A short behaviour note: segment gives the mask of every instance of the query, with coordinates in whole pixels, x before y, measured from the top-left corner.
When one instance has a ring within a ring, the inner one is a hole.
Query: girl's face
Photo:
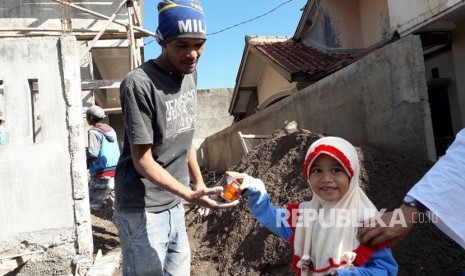
[[[312,190],[322,199],[329,202],[335,202],[341,199],[346,192],[349,190],[350,178],[340,163],[334,158],[326,154],[320,154],[315,160],[311,166],[309,172],[309,179]]]

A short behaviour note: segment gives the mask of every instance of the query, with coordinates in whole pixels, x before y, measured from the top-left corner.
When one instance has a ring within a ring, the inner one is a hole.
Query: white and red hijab
[[[358,248],[360,244],[355,223],[369,218],[378,212],[376,208],[359,186],[360,168],[357,151],[352,144],[342,138],[334,137],[324,137],[314,142],[307,151],[303,171],[304,175],[308,180],[309,170],[317,157],[322,154],[327,154],[339,161],[350,178],[349,189],[338,202],[327,202],[314,193],[311,200],[299,204],[299,214],[305,213],[305,210],[318,210],[318,215],[323,218],[326,226],[321,224],[319,219],[313,219],[309,216],[301,215],[298,221],[304,224],[295,228],[294,249],[295,253],[300,260],[297,265],[301,270],[301,275],[326,275],[333,269],[349,265],[355,260],[354,250]],[[357,220],[348,223],[339,224],[337,218],[332,220],[336,225],[331,227],[327,226],[331,219],[331,209],[336,210],[344,209],[352,211],[351,218]],[[309,267],[310,260],[313,265]]]

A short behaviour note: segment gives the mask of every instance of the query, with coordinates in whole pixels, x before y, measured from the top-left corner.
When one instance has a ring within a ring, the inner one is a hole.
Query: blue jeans
[[[190,249],[185,224],[184,209],[181,203],[171,208],[159,213],[125,213],[114,210],[113,220],[118,230],[122,249],[123,259],[123,276],[131,276],[135,275],[140,276],[169,276],[167,275],[179,276],[190,275]]]

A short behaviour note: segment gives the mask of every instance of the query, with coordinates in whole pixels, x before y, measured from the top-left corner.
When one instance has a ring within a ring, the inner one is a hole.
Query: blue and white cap
[[[159,44],[163,45],[174,39],[181,38],[187,38],[206,39],[206,22],[204,13],[200,3],[196,0],[163,0],[158,5],[158,22],[159,24],[156,33],[156,38]]]
[[[94,118],[94,120],[101,120],[106,117],[105,114],[104,110],[100,107],[96,105],[94,105],[92,106],[86,110],[86,115]]]

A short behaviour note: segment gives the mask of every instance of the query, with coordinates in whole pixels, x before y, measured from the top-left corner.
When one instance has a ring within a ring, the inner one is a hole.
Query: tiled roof
[[[258,39],[250,40],[250,44],[258,49],[263,54],[287,71],[291,77],[290,81],[295,81],[294,78],[298,76],[305,78],[305,81],[316,81],[348,65],[358,59],[359,57],[357,52],[349,53],[327,54],[315,48],[304,45],[302,42],[296,42],[292,39],[282,40]]]

